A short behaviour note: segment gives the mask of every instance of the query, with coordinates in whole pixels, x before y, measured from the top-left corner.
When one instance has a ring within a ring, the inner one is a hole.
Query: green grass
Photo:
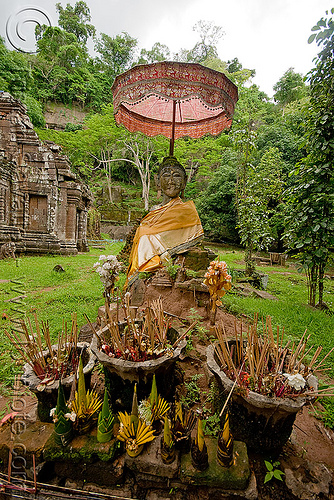
[[[103,287],[98,275],[92,267],[101,254],[117,254],[124,244],[116,242],[106,245],[104,251],[92,247],[90,252],[72,256],[26,256],[16,261],[12,260],[0,261],[0,280],[19,280],[22,284],[21,288],[11,282],[0,283],[0,318],[5,313],[11,316],[13,304],[7,301],[19,295],[26,295],[21,306],[29,317],[36,311],[39,319],[49,322],[51,335],[55,341],[62,328],[63,321],[67,321],[70,326],[72,313],[76,313],[79,328],[86,323],[83,315],[86,314],[95,322],[98,309],[104,302],[103,295]],[[0,327],[0,336],[2,349],[0,355],[0,384],[10,385],[15,374],[19,369],[19,363],[15,362],[16,354],[5,334],[3,329],[8,328],[8,321],[2,317]],[[59,263],[64,269],[65,273],[58,273],[52,270]]]

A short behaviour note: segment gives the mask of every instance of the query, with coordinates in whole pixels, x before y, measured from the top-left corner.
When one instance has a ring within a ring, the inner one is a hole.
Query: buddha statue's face
[[[186,180],[183,172],[178,168],[173,166],[169,166],[163,170],[160,176],[160,187],[163,194],[164,202],[167,202],[171,199],[178,197],[183,189],[184,189],[186,184]]]

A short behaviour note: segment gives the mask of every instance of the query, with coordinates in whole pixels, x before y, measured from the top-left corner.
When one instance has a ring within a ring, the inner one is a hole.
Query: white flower
[[[50,416],[53,417],[55,415],[56,409],[57,408],[52,408],[50,411]]]
[[[306,381],[302,376],[300,373],[295,374],[291,374],[285,373],[282,375],[288,379],[288,385],[295,389],[297,391],[302,389],[305,387]]]
[[[93,268],[99,267],[100,266],[100,262],[96,262],[95,264],[94,262]]]
[[[75,422],[76,418],[76,413],[74,412],[70,412],[72,413],[66,413],[65,412],[64,417],[72,421],[73,422]]]
[[[100,255],[99,257],[99,261],[104,260],[105,260],[108,258],[104,255]]]

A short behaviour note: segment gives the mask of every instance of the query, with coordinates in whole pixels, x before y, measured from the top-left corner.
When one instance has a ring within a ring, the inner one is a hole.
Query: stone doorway
[[[29,229],[36,231],[47,231],[47,196],[39,195],[29,195]]]

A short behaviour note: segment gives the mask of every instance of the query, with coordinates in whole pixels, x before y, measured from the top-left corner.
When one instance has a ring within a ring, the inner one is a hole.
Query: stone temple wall
[[[54,253],[71,254],[88,250],[86,235],[87,223],[87,211],[92,199],[91,193],[86,185],[82,183],[70,169],[70,164],[66,156],[61,153],[61,147],[49,141],[41,142],[34,131],[23,104],[6,92],[0,92],[0,245],[9,241],[14,241],[18,252]]]

